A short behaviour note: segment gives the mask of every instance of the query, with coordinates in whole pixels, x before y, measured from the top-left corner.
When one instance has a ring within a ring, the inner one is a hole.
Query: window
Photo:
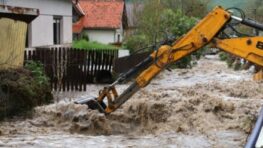
[[[61,44],[61,32],[62,18],[57,16],[53,18],[53,35],[54,33],[53,38],[54,44]]]
[[[117,43],[120,43],[120,37],[121,37],[119,33],[117,36]]]
[[[6,1],[8,0],[0,0],[0,4],[2,5],[6,5]]]

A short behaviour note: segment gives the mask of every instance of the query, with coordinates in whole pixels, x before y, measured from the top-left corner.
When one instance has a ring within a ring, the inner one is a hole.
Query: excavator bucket
[[[262,81],[263,79],[263,67],[261,70],[254,75],[253,79],[256,81]]]
[[[104,113],[105,107],[106,109],[106,104],[103,102],[99,103],[101,102],[98,102],[96,97],[88,97],[90,98],[82,99],[78,100],[73,103],[78,104],[87,105],[89,109],[96,110],[98,110],[102,113]]]

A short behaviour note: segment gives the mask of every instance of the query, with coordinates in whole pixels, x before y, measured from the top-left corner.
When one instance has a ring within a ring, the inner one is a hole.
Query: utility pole
[[[254,12],[254,17],[257,22],[257,9],[255,7]],[[255,32],[256,36],[259,36],[259,30],[257,29],[255,29]]]
[[[184,15],[184,9],[183,0],[181,0],[181,10]]]
[[[157,6],[158,4],[157,8],[156,13],[157,11],[156,17],[157,15],[157,31],[155,35],[155,42],[154,40],[155,44],[156,44],[158,36],[158,34],[160,31],[160,12],[161,14],[160,9],[161,4],[160,6],[161,3],[160,0],[158,0]]]

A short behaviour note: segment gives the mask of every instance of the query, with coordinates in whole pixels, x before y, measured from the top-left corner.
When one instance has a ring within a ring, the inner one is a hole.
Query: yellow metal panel
[[[13,68],[23,67],[24,57],[24,53],[26,37],[27,25],[26,23],[21,21],[17,21],[7,18],[0,18],[0,65],[0,69]]]
[[[223,40],[217,39],[215,44],[217,48],[219,48],[227,52],[243,58],[256,64],[260,66],[263,66],[263,50],[256,47],[259,42],[263,42],[263,37],[244,37],[242,38],[225,39]]]

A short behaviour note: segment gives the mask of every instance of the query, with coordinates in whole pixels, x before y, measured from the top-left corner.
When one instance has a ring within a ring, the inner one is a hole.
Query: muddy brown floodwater
[[[190,69],[177,69],[171,72],[165,71],[159,76],[148,86],[136,94],[117,111],[107,116],[96,111],[90,110],[84,105],[76,105],[71,102],[78,98],[84,98],[90,95],[95,95],[103,86],[90,85],[87,92],[77,93],[71,93],[55,94],[60,96],[60,102],[46,106],[36,107],[32,117],[25,119],[15,119],[6,121],[0,123],[0,147],[53,147],[57,148],[64,147],[155,147],[189,147],[193,148],[208,147],[242,147],[245,143],[248,135],[255,120],[263,101],[263,84],[251,81],[252,74],[248,71],[235,71],[228,69],[225,63],[220,61],[215,57],[208,57],[200,60],[194,68]],[[117,87],[121,91],[128,85],[121,85]]]

